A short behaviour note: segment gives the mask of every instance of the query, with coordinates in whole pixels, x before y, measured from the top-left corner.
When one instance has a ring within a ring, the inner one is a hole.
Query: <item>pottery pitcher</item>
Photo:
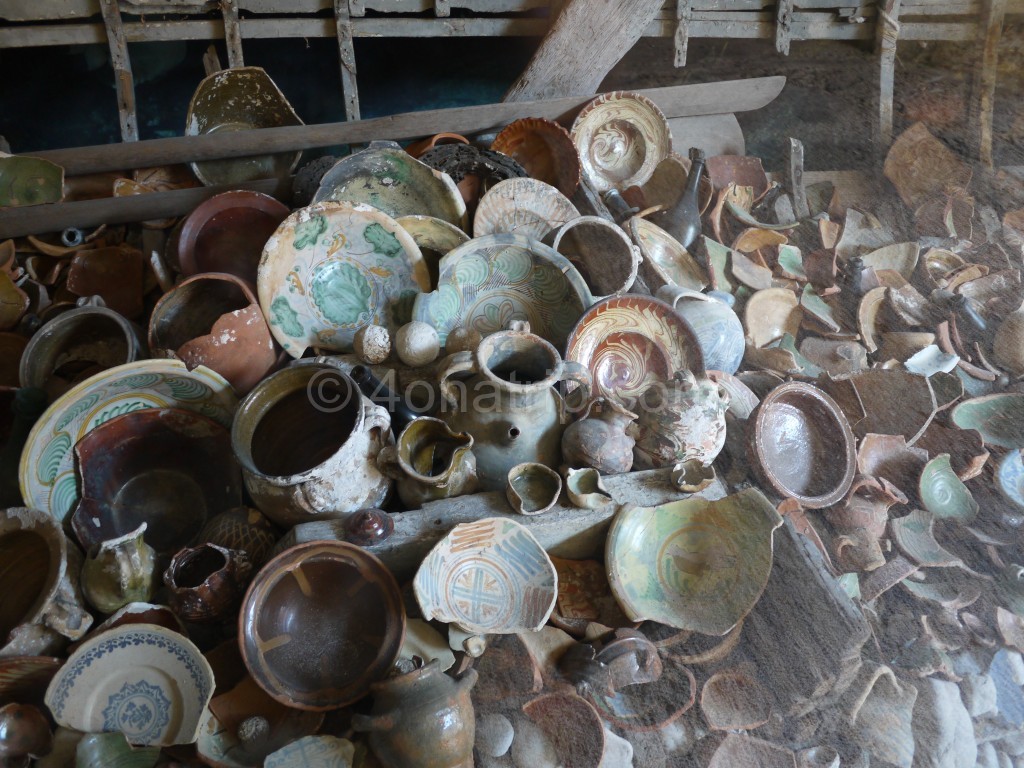
[[[423,502],[456,496],[473,492],[477,484],[475,456],[472,452],[474,439],[470,434],[454,432],[442,421],[429,417],[421,417],[412,421],[403,429],[394,446],[385,447],[377,457],[378,466],[387,474],[395,479],[399,497],[408,508],[420,508]]]

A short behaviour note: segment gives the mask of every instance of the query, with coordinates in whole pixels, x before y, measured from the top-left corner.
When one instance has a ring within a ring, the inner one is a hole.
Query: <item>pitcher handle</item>
[[[564,361],[560,380],[575,383],[579,386],[567,391],[564,401],[566,410],[570,413],[578,413],[584,409],[591,398],[593,387],[593,382],[590,370],[585,366],[575,361]]]
[[[465,350],[450,355],[442,362],[439,373],[439,389],[446,402],[453,408],[457,408],[460,404],[456,391],[449,380],[452,376],[462,373],[471,372],[476,369],[472,351]]]
[[[390,432],[391,424],[391,416],[387,409],[381,405],[374,403],[364,396],[362,396],[362,411],[363,421],[366,426],[367,430],[379,429],[382,436],[386,435]]]
[[[674,284],[666,284],[656,291],[656,298],[668,304],[674,309],[679,301],[683,299],[693,299],[703,301],[714,301],[710,297],[698,291]]]

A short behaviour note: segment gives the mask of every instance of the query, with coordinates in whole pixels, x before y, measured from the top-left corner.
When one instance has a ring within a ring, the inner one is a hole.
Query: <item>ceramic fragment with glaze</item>
[[[669,304],[690,326],[696,334],[703,353],[706,369],[732,374],[739,368],[744,352],[744,330],[739,318],[729,305],[715,292],[705,294],[681,286],[667,285],[657,289],[657,298]]]
[[[268,755],[263,764],[264,768],[352,768],[355,760],[355,746],[349,740],[327,735],[310,735],[297,740]]]
[[[580,216],[567,222],[548,235],[544,242],[549,242],[555,250],[569,259],[580,272],[595,297],[618,296],[630,291],[636,278],[641,257],[639,250],[621,228],[598,216]]]
[[[1010,392],[979,397],[963,401],[954,408],[951,414],[951,421],[961,429],[975,429],[980,432],[984,441],[987,445],[1010,449],[1024,448],[1024,421],[1018,417],[1024,410],[1024,394]]]
[[[476,209],[473,222],[473,238],[498,234],[515,234],[541,241],[551,232],[580,216],[579,210],[555,187],[533,178],[525,177],[504,180],[490,188],[480,201]]]
[[[575,421],[566,428],[561,443],[563,461],[570,467],[591,467],[600,472],[611,474],[627,472],[632,468],[635,439],[629,435],[629,426],[636,418],[636,414],[625,409],[614,400],[599,397],[590,401]]]
[[[696,291],[704,289],[708,284],[708,276],[703,268],[681,244],[667,232],[656,224],[638,216],[631,218],[628,225],[631,238],[639,249],[642,259],[638,267],[639,273],[650,288],[654,290],[667,285],[676,285]]]
[[[598,470],[590,467],[578,469],[569,468],[566,473],[565,484],[566,490],[570,500],[576,507],[587,509],[598,509],[615,502],[603,484]]]
[[[951,468],[949,454],[942,454],[929,461],[922,471],[918,491],[923,504],[937,519],[951,519],[967,524],[974,520],[979,511],[979,505],[974,499],[970,491],[956,475]]]
[[[472,493],[477,488],[476,458],[472,451],[475,441],[471,434],[453,431],[443,421],[430,417],[419,417],[410,422],[399,434],[394,446],[386,446],[378,455],[376,460],[379,467],[396,481],[399,497],[408,509],[420,508],[424,502]]]
[[[581,176],[580,158],[569,132],[555,121],[531,117],[515,120],[498,133],[491,145],[491,150],[503,153],[520,163],[530,176],[558,188],[565,196],[572,196],[579,184]]]
[[[562,488],[562,478],[557,472],[542,464],[533,462],[527,462],[514,466],[509,470],[506,488],[506,496],[514,511],[524,515],[538,515],[550,510],[558,501]]]
[[[133,602],[146,602],[152,597],[154,589],[155,552],[143,539],[147,524],[143,522],[137,529],[116,538],[102,541],[95,553],[90,553],[83,566],[81,577],[81,586],[84,595],[90,604],[105,614],[110,614]]]

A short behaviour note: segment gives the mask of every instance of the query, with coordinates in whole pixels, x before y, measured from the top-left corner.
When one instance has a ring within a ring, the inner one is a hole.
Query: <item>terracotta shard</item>
[[[583,698],[573,693],[552,693],[541,696],[526,703],[522,710],[544,733],[554,746],[562,764],[576,768],[599,768],[604,754],[605,738],[604,728],[600,717],[594,707]]]
[[[909,447],[903,435],[886,435],[867,433],[861,440],[858,452],[858,467],[861,473],[869,476],[886,479],[905,493],[914,490],[921,472],[928,460],[929,454],[927,450],[917,446]]]
[[[866,411],[865,418],[853,425],[855,434],[861,438],[870,433],[896,435],[903,435],[908,445],[913,445],[921,436],[934,417],[937,407],[935,396],[927,378],[895,369],[874,369],[852,376],[849,380],[855,388]]]
[[[755,677],[740,669],[717,672],[709,678],[702,689],[700,701],[701,708],[709,726],[715,730],[748,730],[762,725],[767,722],[771,713],[771,697],[769,692]]]
[[[273,340],[259,305],[252,304],[245,308],[226,313],[215,322],[209,334],[194,338],[177,349],[177,357],[183,361],[190,370],[202,364],[224,376],[239,395],[247,394],[275,365],[277,356]]]
[[[981,433],[974,429],[951,429],[933,421],[925,431],[915,445],[923,449],[933,456],[949,452],[951,467],[959,479],[965,482],[980,475],[990,455],[985,448]]]
[[[734,734],[729,734],[715,752],[708,764],[708,768],[736,768],[740,766],[758,766],[758,768],[797,768],[796,757],[792,751],[763,740]]]
[[[18,287],[7,272],[0,270],[0,332],[10,330],[14,327],[29,308],[30,300],[27,294]]]
[[[521,164],[532,177],[556,187],[566,196],[570,196],[575,192],[581,177],[580,158],[569,132],[556,122],[542,118],[523,118],[512,123],[499,133],[490,148],[511,157]]]
[[[143,261],[141,251],[125,246],[118,246],[81,251],[72,260],[67,275],[67,289],[77,296],[82,297],[97,295],[103,299],[104,305],[130,319],[137,318],[143,311]]]
[[[767,177],[762,165],[760,158],[748,156],[722,155],[708,158],[706,168],[715,190],[721,190],[732,184],[739,186],[748,186],[753,188],[754,197],[758,198],[766,192],[769,185]]]
[[[893,184],[900,197],[909,208],[916,209],[931,198],[944,193],[950,188],[966,189],[973,175],[970,166],[963,162],[942,142],[932,135],[925,124],[919,122],[911,126],[894,141],[884,162],[884,174]]]

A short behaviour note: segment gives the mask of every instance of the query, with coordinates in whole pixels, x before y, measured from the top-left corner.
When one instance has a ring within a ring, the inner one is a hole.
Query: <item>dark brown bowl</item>
[[[371,684],[386,677],[398,656],[405,633],[405,614],[400,590],[390,571],[374,556],[351,544],[335,541],[314,541],[291,547],[273,559],[256,575],[246,594],[239,617],[239,645],[244,662],[254,680],[274,699],[288,706],[309,710],[331,710],[353,703],[369,692]]]
[[[851,486],[856,469],[854,436],[848,420],[834,400],[814,386],[799,382],[791,382],[777,387],[765,396],[748,421],[748,452],[752,467],[760,479],[779,494],[796,500],[806,507],[819,508],[830,506],[841,500]]]

